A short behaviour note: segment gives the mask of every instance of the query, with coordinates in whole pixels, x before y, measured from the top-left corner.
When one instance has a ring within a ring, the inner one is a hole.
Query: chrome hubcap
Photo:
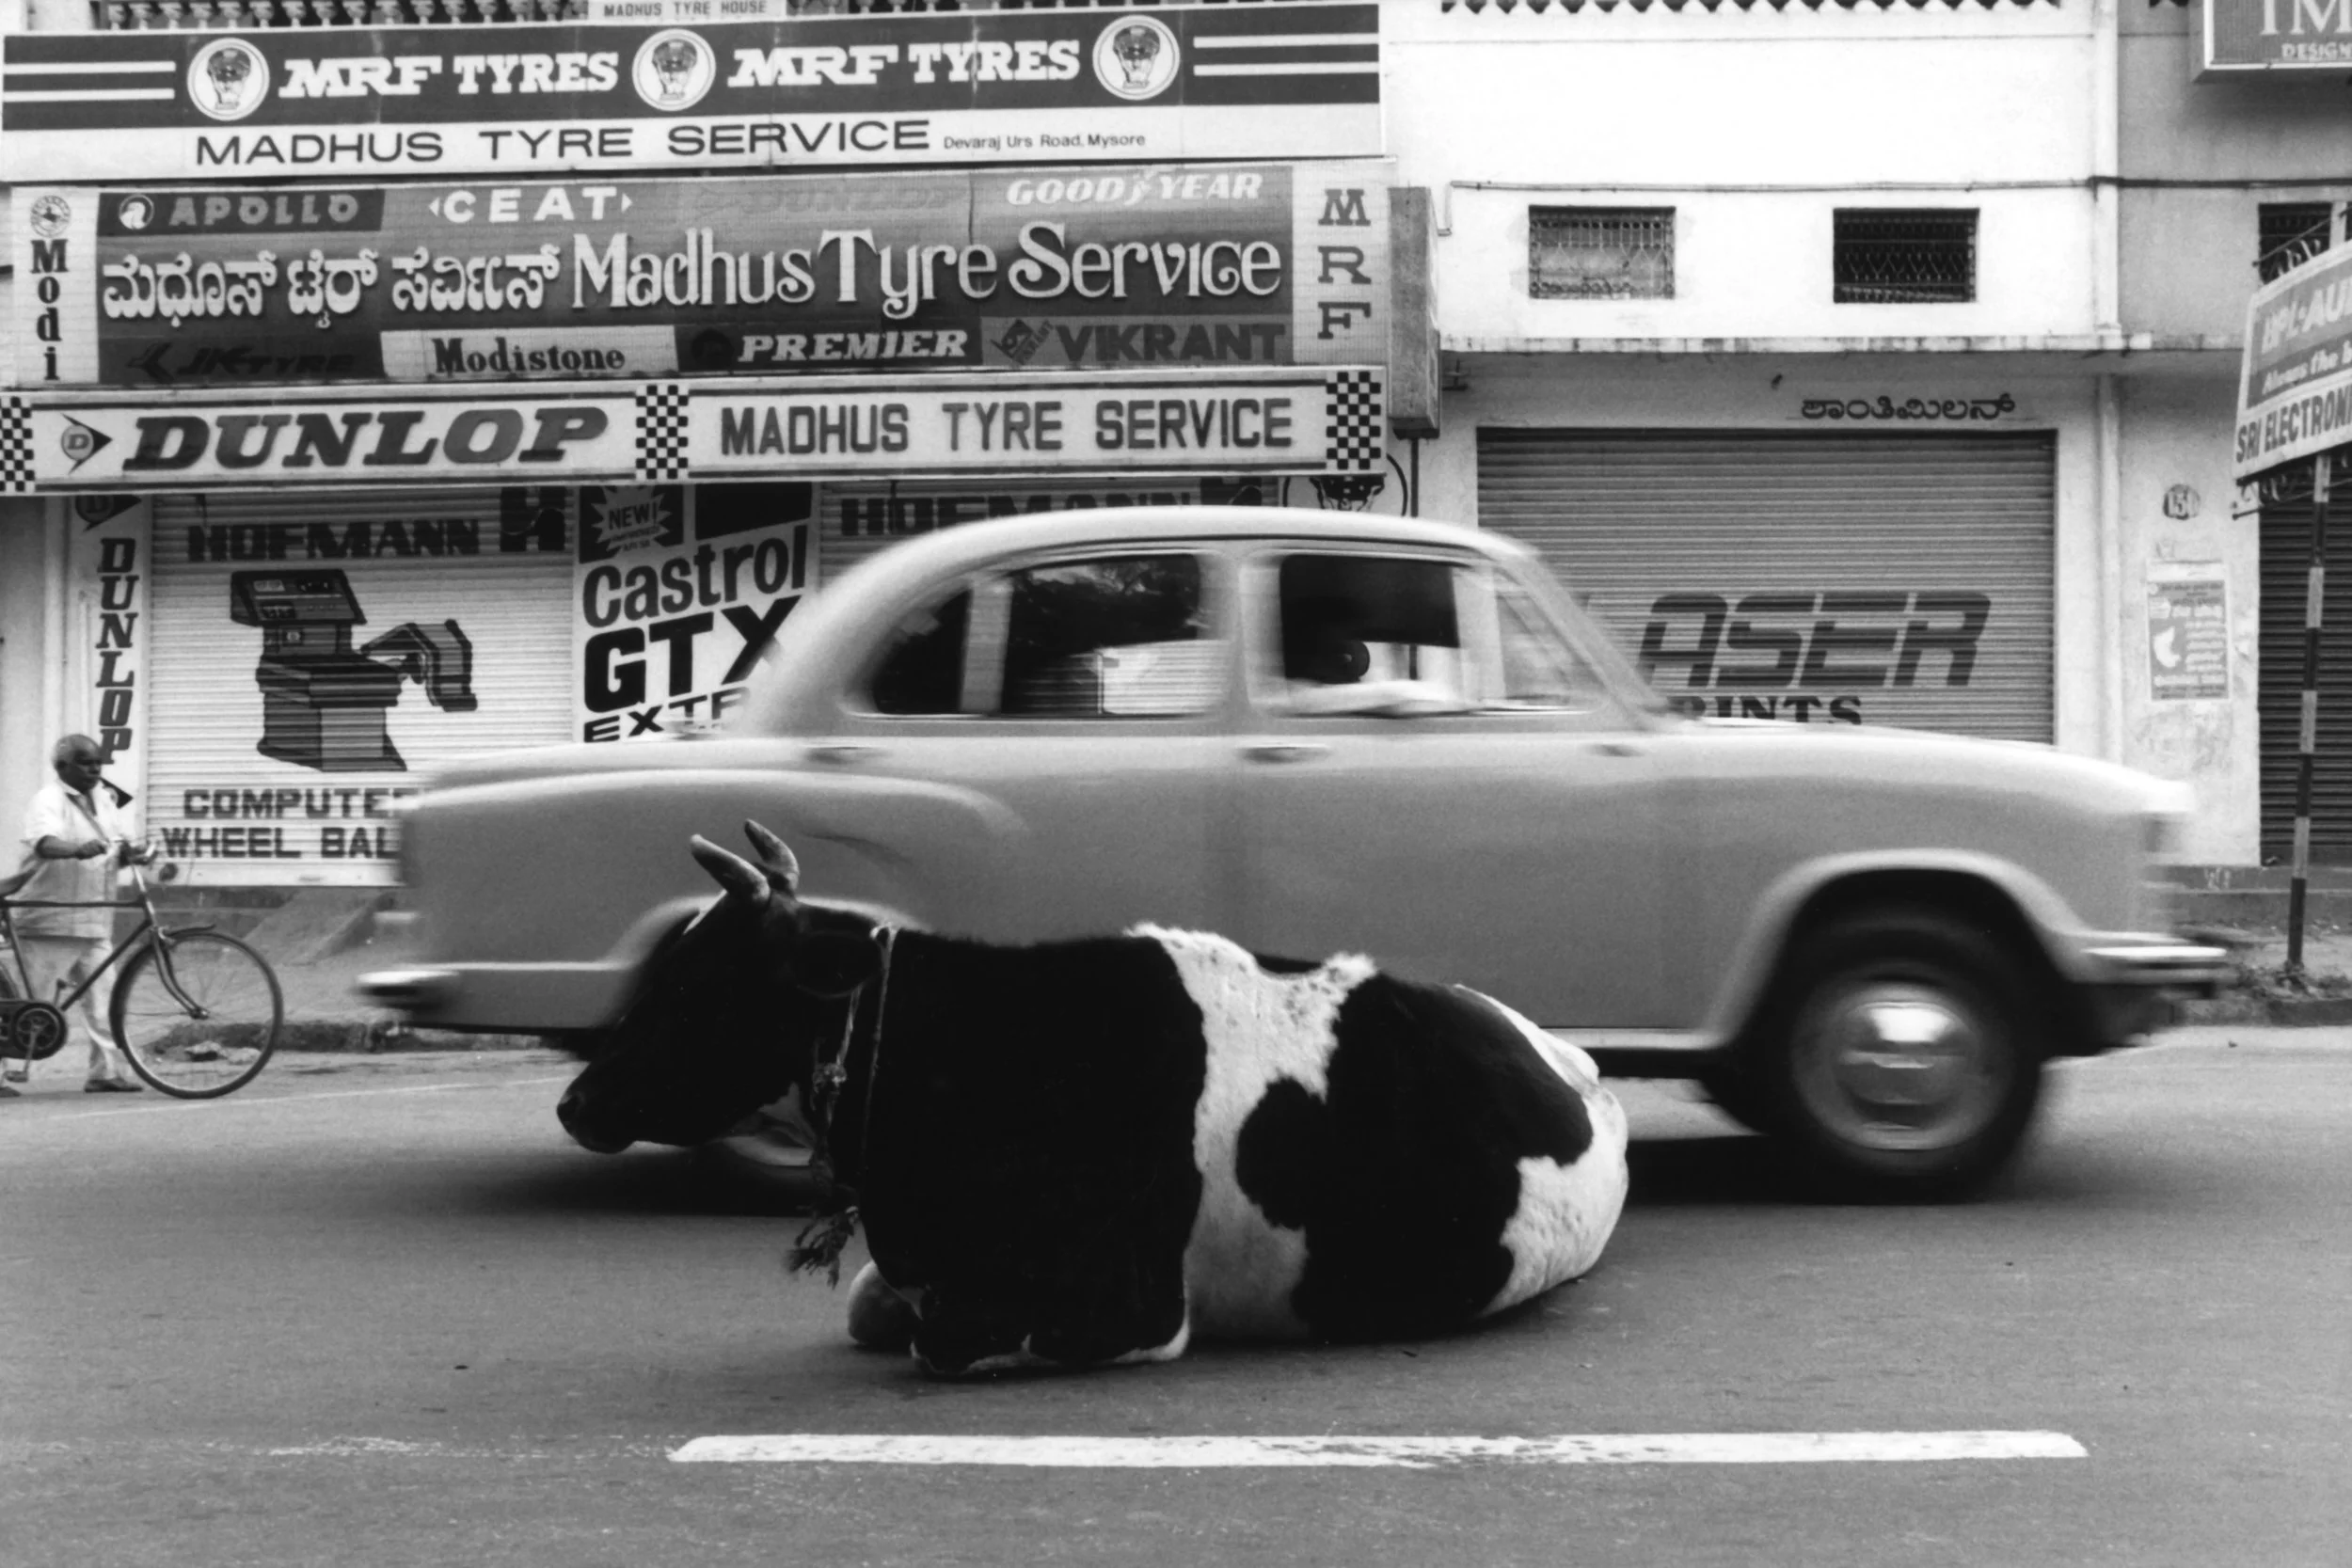
[[[1942,989],[1918,982],[1877,980],[1847,987],[1822,998],[1804,1020],[1798,1043],[1797,1083],[1809,1111],[1825,1129],[1849,1143],[1884,1150],[1926,1150],[1948,1146],[1989,1125],[2001,1099],[1999,1057],[1980,1021],[1959,1000]]]

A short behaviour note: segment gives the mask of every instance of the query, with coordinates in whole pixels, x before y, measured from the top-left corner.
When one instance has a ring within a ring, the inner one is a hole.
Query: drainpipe
[[[2100,752],[2109,760],[2122,761],[2125,748],[2126,617],[2129,611],[2124,565],[2121,392],[2116,374],[2107,372],[2097,376],[2095,393],[2096,529],[2100,621],[2095,649],[2100,673]],[[2094,0],[2091,150],[2091,301],[2096,334],[2111,343],[2122,340],[2120,214],[2121,83],[2120,0]]]

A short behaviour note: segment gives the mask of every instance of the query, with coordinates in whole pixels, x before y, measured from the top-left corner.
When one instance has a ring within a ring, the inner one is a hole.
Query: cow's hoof
[[[873,1263],[867,1262],[853,1278],[849,1307],[849,1332],[853,1342],[862,1348],[903,1354],[911,1348],[917,1320],[914,1308],[884,1281]]]

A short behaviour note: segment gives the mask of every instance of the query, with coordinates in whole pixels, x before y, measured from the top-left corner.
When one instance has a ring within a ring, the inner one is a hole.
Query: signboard
[[[2352,62],[2352,7],[2344,0],[2202,0],[2202,46],[2198,73],[2201,79],[2274,72],[2323,72],[2341,75]]]
[[[2352,440],[2352,249],[2329,250],[2263,286],[2253,294],[2248,316],[2233,462],[2233,476],[2241,480]]]
[[[511,177],[581,171],[1375,155],[1381,150],[1377,5],[1317,3],[1102,11],[1023,10],[667,24],[674,10],[648,3],[650,22],[480,26],[36,33],[7,37],[0,84],[0,182],[501,174]]]
[[[19,305],[18,384],[164,388],[361,380],[482,382],[870,370],[1107,369],[1379,362],[1388,352],[1390,164],[1333,163],[1133,166],[654,181],[277,187],[19,187],[12,195]]]
[[[870,377],[536,388],[437,387],[393,398],[379,388],[323,388],[264,395],[0,397],[0,494],[55,490],[178,491],[294,484],[675,483],[716,478],[906,478],[979,473],[1371,473],[1383,462],[1381,372],[1362,366],[1095,375],[993,374],[885,381]]]
[[[816,586],[813,490],[808,484],[588,486],[581,490],[575,585],[576,735],[588,742],[669,738],[714,728],[735,703],[787,617]]]
[[[2152,576],[2147,585],[2151,693],[2155,700],[2226,699],[2229,695],[2229,632],[2225,578],[2210,576],[2173,578]]]

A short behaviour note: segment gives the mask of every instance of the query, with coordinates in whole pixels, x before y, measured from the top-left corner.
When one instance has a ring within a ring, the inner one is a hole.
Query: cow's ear
[[[764,906],[771,895],[771,882],[758,867],[699,835],[693,835],[689,847],[693,857],[730,896],[739,897],[755,907]]]
[[[745,834],[757,854],[760,866],[771,887],[788,897],[795,895],[800,874],[796,857],[781,838],[757,821],[746,820],[744,826]]]
[[[879,974],[882,965],[882,948],[871,936],[834,932],[818,932],[803,935],[793,942],[788,965],[795,987],[820,997],[845,997]]]

